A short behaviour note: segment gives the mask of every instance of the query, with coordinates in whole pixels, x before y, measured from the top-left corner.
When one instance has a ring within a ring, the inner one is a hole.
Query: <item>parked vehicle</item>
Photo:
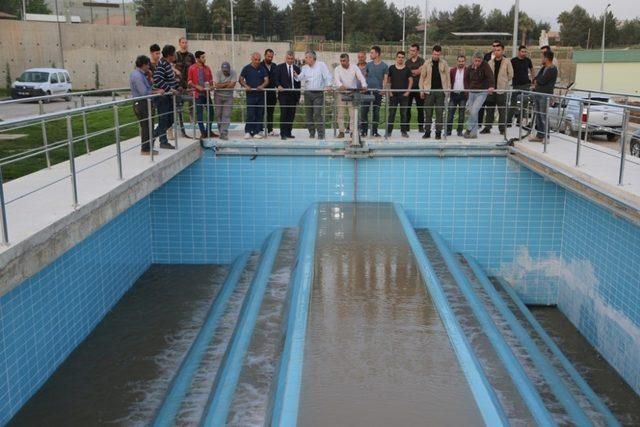
[[[633,133],[633,134],[630,141],[630,151],[631,155],[638,157],[640,157],[640,128]]]
[[[568,99],[563,99],[549,110],[549,124],[552,129],[556,129],[560,132],[577,136],[580,126],[582,130],[582,137],[597,135],[605,135],[608,141],[616,141],[621,136],[624,111],[622,107],[603,94],[593,94],[589,99],[589,93],[574,91],[567,94]],[[582,100],[582,109],[580,105]]]
[[[50,68],[34,68],[25,70],[11,86],[11,95],[12,99],[38,96],[53,95],[59,95],[69,101],[72,88],[71,80],[68,71],[64,69]]]

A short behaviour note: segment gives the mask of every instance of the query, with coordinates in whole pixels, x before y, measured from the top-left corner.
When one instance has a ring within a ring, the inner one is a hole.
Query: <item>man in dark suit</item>
[[[300,73],[300,68],[294,64],[295,60],[293,51],[287,51],[285,59],[286,62],[278,65],[275,70],[275,84],[278,91],[278,97],[281,111],[280,118],[280,125],[281,139],[293,138],[292,131],[293,124],[295,117],[296,107],[300,98],[300,82],[296,81],[294,77]]]
[[[457,66],[450,68],[451,91],[449,107],[447,117],[447,135],[450,136],[452,132],[454,117],[457,110],[458,117],[457,136],[463,136],[463,130],[465,119],[465,110],[468,97],[468,92],[464,91],[469,89],[468,75],[466,71],[466,56],[461,54],[457,59]]]

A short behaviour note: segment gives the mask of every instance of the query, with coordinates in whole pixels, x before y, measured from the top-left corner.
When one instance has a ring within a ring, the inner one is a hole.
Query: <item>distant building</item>
[[[604,85],[604,91],[626,93],[640,93],[640,79],[637,78],[640,74],[640,49],[627,49],[623,50],[605,50]],[[573,56],[573,60],[576,66],[575,88],[591,90],[599,90],[601,78],[601,50],[585,50],[583,51],[574,51]]]
[[[54,15],[56,12],[56,2],[59,15],[79,17],[82,23],[90,23],[108,25],[136,25],[135,8],[133,2],[129,0],[44,0],[46,4]]]

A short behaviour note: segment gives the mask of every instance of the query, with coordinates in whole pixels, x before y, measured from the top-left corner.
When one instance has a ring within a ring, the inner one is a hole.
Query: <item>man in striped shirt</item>
[[[166,95],[158,98],[157,105],[157,109],[159,117],[158,121],[158,125],[154,134],[159,135],[160,143],[160,148],[171,149],[176,148],[168,142],[167,135],[167,129],[171,128],[174,122],[173,100],[172,96],[176,94],[179,85],[171,64],[175,61],[176,48],[172,45],[165,45],[162,50],[162,57],[159,62],[153,75],[154,85],[155,89],[162,89]]]

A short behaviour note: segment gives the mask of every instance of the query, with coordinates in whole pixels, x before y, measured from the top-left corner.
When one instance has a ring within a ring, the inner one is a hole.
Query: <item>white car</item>
[[[11,95],[12,99],[48,95],[59,95],[69,101],[72,88],[71,80],[68,71],[64,69],[50,68],[35,68],[25,70],[11,86]]]
[[[587,92],[574,91],[569,93],[565,96],[572,99],[561,98],[549,111],[549,127],[563,133],[568,133],[576,137],[581,126],[583,139],[588,125],[588,135],[605,135],[609,141],[616,141],[622,132],[623,116],[624,111],[622,107],[603,94],[593,93],[590,99]],[[589,99],[595,102],[588,107]],[[579,107],[582,100],[582,109]]]

